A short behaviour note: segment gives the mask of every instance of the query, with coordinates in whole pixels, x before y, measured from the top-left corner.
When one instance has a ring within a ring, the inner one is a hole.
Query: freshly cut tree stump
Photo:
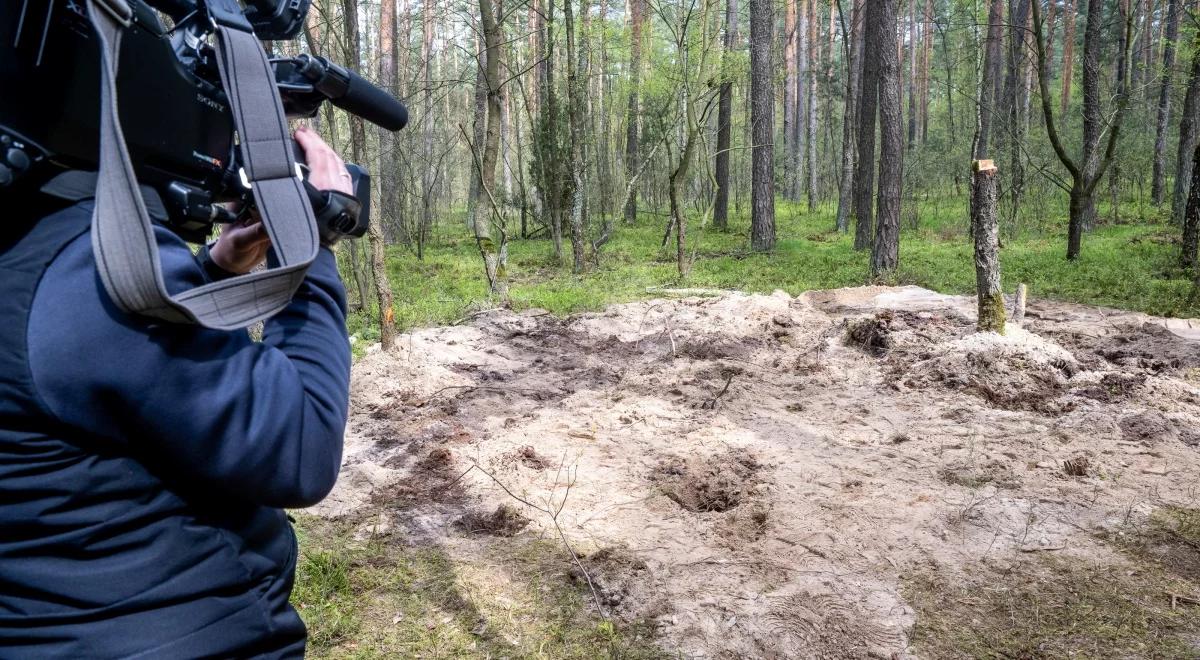
[[[978,160],[973,162],[973,182],[970,206],[978,297],[978,330],[1004,333],[1006,316],[1001,288],[1001,276],[999,258],[997,199],[997,168],[992,160]]]

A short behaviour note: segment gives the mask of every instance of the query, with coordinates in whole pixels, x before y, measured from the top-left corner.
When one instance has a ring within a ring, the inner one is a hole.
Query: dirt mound
[[[356,364],[344,465],[335,492],[317,511],[333,517],[380,511],[413,543],[431,543],[463,563],[476,562],[481,546],[502,556],[523,543],[551,544],[589,601],[592,590],[561,542],[566,537],[594,582],[603,608],[623,619],[649,621],[669,655],[692,657],[905,657],[937,646],[923,638],[914,650],[914,624],[941,601],[905,595],[904,577],[931,570],[941,577],[968,574],[979,564],[1027,566],[1029,557],[1052,554],[1124,575],[1128,568],[1113,568],[1113,546],[1095,532],[1149,519],[1155,507],[1190,506],[1200,474],[1200,392],[1190,366],[1200,366],[1200,344],[1171,334],[1161,319],[1034,300],[1028,327],[1011,326],[1006,336],[974,333],[974,300],[907,287],[865,289],[637,302],[562,319],[535,311],[490,313],[460,326],[419,330],[400,338],[394,354],[372,353]],[[1191,532],[1180,523],[1161,529],[1172,562],[1179,564]],[[956,617],[942,629],[949,635],[966,618]]]
[[[1070,378],[1080,370],[1072,355],[1059,346],[1014,326],[1004,335],[992,333],[978,333],[951,342],[937,355],[917,362],[909,367],[904,382],[907,386],[920,389],[935,385],[969,392],[982,398],[992,405],[1007,410],[1027,410],[1043,412],[1063,412],[1064,406],[1055,400],[1068,389]]]
[[[666,496],[687,511],[695,513],[722,512],[733,510],[755,494],[758,483],[757,476],[762,467],[752,456],[739,452],[701,459],[673,457],[658,467],[651,479]]]
[[[476,511],[469,512],[461,517],[454,525],[468,533],[477,534],[487,534],[505,537],[512,537],[519,533],[530,524],[530,520],[515,508],[506,504],[501,504],[491,514],[486,514]]]

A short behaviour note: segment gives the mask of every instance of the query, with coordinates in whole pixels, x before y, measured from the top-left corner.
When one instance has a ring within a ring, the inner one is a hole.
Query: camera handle
[[[119,121],[116,85],[121,36],[132,20],[132,11],[126,0],[88,0],[88,15],[99,37],[101,56],[101,101],[99,169],[92,226],[93,250],[101,279],[112,300],[124,311],[178,323],[191,323],[222,330],[239,329],[273,315],[287,306],[319,250],[315,219],[302,182],[295,175],[296,163],[272,68],[254,32],[228,19],[239,5],[237,0],[204,0],[217,37],[218,65],[237,127],[246,175],[280,266],[208,284],[174,295],[166,291],[154,230],[139,190]]]

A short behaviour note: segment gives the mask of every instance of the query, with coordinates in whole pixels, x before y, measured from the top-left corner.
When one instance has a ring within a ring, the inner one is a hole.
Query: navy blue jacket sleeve
[[[345,329],[345,297],[333,254],[324,247],[290,306],[265,324],[263,341],[255,344],[244,331],[225,332],[125,315],[113,305],[97,276],[88,233],[67,246],[48,269],[34,299],[28,331],[31,370],[43,403],[61,422],[84,430],[116,450],[141,456],[180,484],[267,506],[294,507],[314,505],[332,489],[339,468],[348,406],[350,351]],[[156,228],[168,290],[175,292],[203,283],[206,275],[185,244],[165,229]]]

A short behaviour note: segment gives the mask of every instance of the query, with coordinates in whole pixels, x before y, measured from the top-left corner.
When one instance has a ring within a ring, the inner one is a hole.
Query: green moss
[[[1004,334],[1006,314],[1003,295],[985,295],[980,297],[978,305],[978,328],[982,331],[990,331]]]

